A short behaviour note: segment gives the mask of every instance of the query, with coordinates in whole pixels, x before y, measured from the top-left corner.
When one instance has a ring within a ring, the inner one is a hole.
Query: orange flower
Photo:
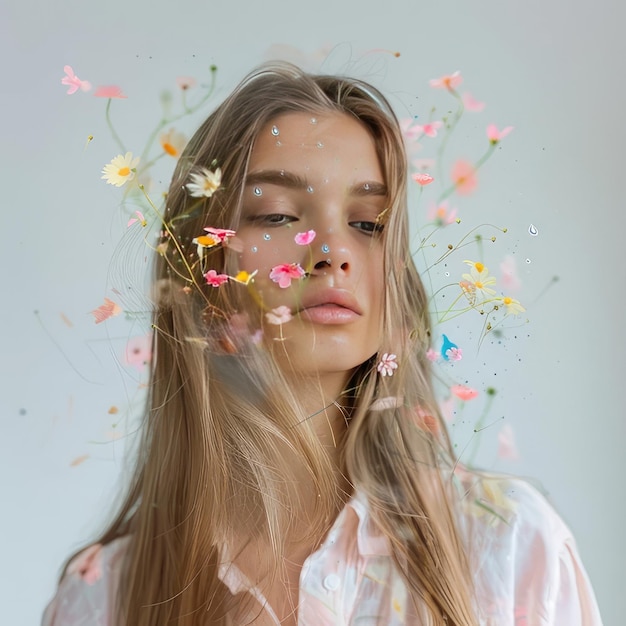
[[[161,135],[160,142],[164,152],[173,157],[178,158],[183,150],[187,142],[186,137],[181,133],[171,128],[168,132]]]

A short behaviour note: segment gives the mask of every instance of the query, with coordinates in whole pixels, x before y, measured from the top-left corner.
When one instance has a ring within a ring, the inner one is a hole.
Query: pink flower
[[[464,92],[462,95],[462,100],[465,110],[472,112],[480,112],[485,108],[485,103],[477,100],[468,92]]]
[[[127,96],[123,94],[121,88],[113,85],[114,86],[104,86],[98,87],[94,93],[94,96],[97,97],[113,99],[113,98],[122,99],[127,98]]]
[[[215,237],[222,243],[226,242],[232,237],[236,236],[236,231],[227,229],[215,228],[209,227],[205,227],[204,231]]]
[[[184,91],[192,88],[196,86],[197,82],[195,78],[186,76],[181,76],[176,78],[176,82],[179,88]]]
[[[436,137],[438,129],[442,127],[443,123],[440,121],[433,121],[435,122],[428,123],[422,126],[418,125],[415,126],[416,131],[421,134],[425,135],[432,138]]]
[[[455,222],[457,214],[457,209],[455,208],[449,210],[447,201],[443,201],[438,204],[433,203],[431,204],[427,215],[429,220],[440,227],[444,227]]]
[[[290,264],[281,264],[272,268],[269,276],[271,280],[277,283],[282,288],[288,288],[291,284],[292,279],[302,279],[305,275],[305,270],[297,263]]]
[[[313,230],[309,230],[309,231],[296,234],[294,238],[296,244],[301,245],[308,245],[314,240],[316,236],[316,232]]]
[[[135,211],[135,215],[137,215],[137,218],[134,217],[128,220],[127,227],[129,227],[133,224],[137,222],[141,223],[142,228],[147,226],[147,222],[144,216],[139,210]]]
[[[204,274],[204,277],[209,285],[216,288],[227,282],[229,280],[229,276],[226,274],[218,274],[213,268]]]
[[[451,177],[454,184],[456,192],[462,195],[469,195],[476,189],[478,182],[474,166],[470,163],[464,160],[459,159],[454,164],[451,173]]]
[[[516,261],[514,256],[508,255],[503,260],[500,265],[501,281],[503,288],[510,292],[515,292],[519,290],[521,286],[521,283],[517,271]]]
[[[457,384],[452,386],[450,390],[456,397],[463,401],[467,401],[476,398],[478,395],[478,391],[472,388],[468,387],[464,385]]]
[[[80,89],[80,90],[85,91],[89,91],[91,88],[91,82],[81,80],[75,75],[73,70],[71,66],[65,64],[64,68],[64,72],[67,74],[61,80],[61,84],[69,86],[67,93],[69,95],[73,94]]]
[[[452,361],[458,361],[462,360],[462,349],[456,347],[452,347],[447,350],[445,354],[446,354],[447,360]]]
[[[125,353],[125,360],[127,364],[141,371],[145,368],[146,365],[150,362],[152,354],[152,335],[150,332],[149,334],[132,338],[127,343]]]
[[[422,172],[412,174],[412,179],[416,182],[421,186],[425,186],[429,184],[435,180],[430,174]]]
[[[519,453],[516,446],[513,430],[510,424],[504,424],[498,435],[498,456],[503,459],[514,460],[519,459]]]
[[[377,371],[383,376],[391,376],[394,374],[394,370],[398,368],[398,363],[396,362],[397,356],[394,354],[384,353],[380,361],[377,366]]]
[[[121,307],[116,303],[108,298],[105,298],[103,304],[96,309],[91,312],[94,316],[96,324],[103,322],[111,317],[119,315],[122,311]]]
[[[490,143],[495,144],[499,142],[505,137],[513,130],[514,126],[508,126],[500,130],[493,124],[490,124],[487,128],[486,132]]]
[[[413,141],[422,133],[421,129],[422,127],[414,123],[414,118],[405,118],[399,121],[401,131],[404,138],[408,141]]]
[[[432,79],[429,81],[429,85],[434,88],[444,88],[449,90],[453,90],[456,87],[461,84],[463,79],[460,74],[460,71],[457,71],[450,75],[445,75],[437,79]]]
[[[94,544],[86,549],[75,557],[68,566],[67,570],[67,574],[78,574],[88,585],[92,585],[102,577],[102,561],[101,556],[102,544]]]
[[[291,310],[286,306],[283,305],[273,309],[265,314],[268,323],[275,325],[280,325],[289,322],[292,318]]]
[[[432,348],[429,348],[426,353],[426,357],[428,360],[432,362],[436,362],[438,359],[439,353]]]

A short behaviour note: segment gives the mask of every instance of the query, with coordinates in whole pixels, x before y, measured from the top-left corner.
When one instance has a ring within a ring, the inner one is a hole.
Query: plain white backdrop
[[[111,261],[128,217],[120,208],[121,193],[99,180],[101,167],[117,152],[104,123],[104,101],[82,93],[68,96],[60,82],[65,64],[71,64],[82,79],[122,86],[129,99],[114,102],[113,115],[127,146],[141,145],[159,117],[159,93],[183,74],[206,80],[208,65],[218,65],[218,102],[248,70],[270,56],[283,55],[317,69],[351,73],[374,82],[390,97],[400,116],[427,115],[432,101],[444,101],[428,87],[428,79],[461,69],[468,90],[487,103],[486,111],[466,126],[455,149],[477,157],[478,134],[488,122],[516,127],[481,173],[481,190],[463,205],[469,223],[483,221],[509,227],[507,236],[498,241],[498,258],[508,251],[518,260],[529,321],[502,341],[485,342],[480,352],[469,350],[462,374],[478,386],[494,385],[498,390],[493,410],[514,428],[521,459],[505,461],[495,455],[495,434],[486,431],[479,458],[484,466],[537,479],[574,532],[607,626],[622,625],[626,607],[621,566],[626,553],[623,530],[624,490],[621,475],[625,426],[623,405],[624,295],[626,272],[622,256],[625,221],[622,198],[625,90],[623,76],[625,9],[619,0],[524,0],[358,1],[175,2],[68,1],[31,3],[7,0],[0,7],[3,124],[0,175],[2,183],[2,298],[0,403],[3,506],[0,539],[3,574],[0,594],[4,625],[35,625],[52,593],[62,560],[101,529],[122,478],[124,439],[112,442],[111,431],[127,433],[140,402],[137,374],[118,364],[126,340],[142,331],[122,316],[96,327],[89,312],[112,294]],[[532,222],[540,232],[534,238],[527,233]],[[397,57],[377,50],[400,51]]]

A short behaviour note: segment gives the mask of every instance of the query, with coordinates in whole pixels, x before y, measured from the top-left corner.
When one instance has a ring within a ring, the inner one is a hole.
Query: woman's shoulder
[[[53,597],[44,612],[42,626],[109,626],[113,608],[112,600],[115,596],[115,592],[129,539],[122,536],[106,544],[93,544],[79,553],[70,561]]]

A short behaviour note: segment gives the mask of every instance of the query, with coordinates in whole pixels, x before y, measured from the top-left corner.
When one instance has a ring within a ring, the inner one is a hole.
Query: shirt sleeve
[[[79,554],[70,562],[53,598],[45,609],[42,619],[42,626],[112,626],[113,606],[112,600],[114,596],[120,571],[125,540],[119,539],[104,546],[97,544],[91,546]]]

